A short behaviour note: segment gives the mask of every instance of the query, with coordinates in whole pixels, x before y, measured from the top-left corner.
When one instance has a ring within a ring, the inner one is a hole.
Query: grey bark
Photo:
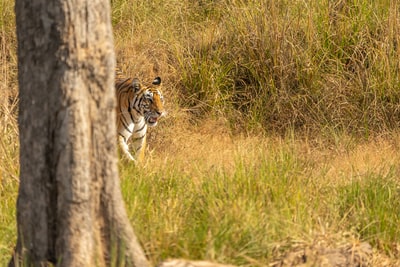
[[[15,0],[18,46],[18,76],[20,104],[19,108],[20,156],[20,184],[17,203],[18,238],[16,249],[9,266],[45,266],[51,263],[60,266],[104,266],[115,260],[127,266],[149,266],[148,262],[130,225],[122,199],[117,169],[116,146],[114,76],[114,57],[109,0]]]

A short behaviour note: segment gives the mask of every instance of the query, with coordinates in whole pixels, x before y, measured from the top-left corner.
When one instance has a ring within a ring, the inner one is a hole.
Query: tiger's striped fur
[[[117,97],[117,120],[118,142],[123,152],[129,160],[136,161],[136,159],[142,160],[146,140],[147,126],[156,126],[160,117],[164,116],[163,97],[160,87],[161,87],[161,77],[156,77],[150,86],[143,86],[137,78],[122,78],[119,74],[116,78],[115,84]],[[134,151],[135,157],[130,153],[128,143],[129,139]]]

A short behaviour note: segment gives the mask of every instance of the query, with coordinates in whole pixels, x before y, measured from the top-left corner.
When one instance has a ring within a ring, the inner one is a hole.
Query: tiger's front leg
[[[139,137],[133,138],[132,137],[131,144],[131,148],[132,146],[131,152],[132,150],[135,156],[133,157],[139,162],[143,161],[145,152],[146,140],[146,134],[143,135]]]
[[[129,160],[132,161],[136,162],[135,158],[133,157],[129,151],[129,147],[124,137],[122,136],[118,136],[119,144],[122,150],[122,151]]]
[[[135,155],[134,158],[139,162],[143,160],[144,156],[146,138],[147,128],[144,118],[141,118],[140,120],[135,123],[130,140],[130,147],[131,147],[130,151]]]

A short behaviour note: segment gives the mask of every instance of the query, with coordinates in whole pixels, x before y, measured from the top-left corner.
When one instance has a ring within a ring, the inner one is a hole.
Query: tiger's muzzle
[[[158,121],[164,114],[164,112],[161,112],[157,111],[151,114],[148,115],[150,116],[146,116],[146,124],[151,127],[156,126],[158,122]]]

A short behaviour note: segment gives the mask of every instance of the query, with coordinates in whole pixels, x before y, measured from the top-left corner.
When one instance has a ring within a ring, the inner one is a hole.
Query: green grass
[[[204,259],[240,265],[250,265],[267,264],[292,249],[298,242],[312,244],[319,235],[328,236],[341,235],[346,242],[366,241],[373,245],[377,252],[395,258],[395,248],[400,232],[398,228],[400,221],[398,203],[400,199],[398,175],[398,155],[392,156],[399,144],[394,141],[379,143],[319,147],[307,145],[304,141],[290,138],[283,139],[253,138],[236,137],[233,143],[229,139],[214,139],[201,135],[199,130],[192,134],[193,140],[178,143],[187,148],[178,153],[169,149],[154,151],[140,168],[121,160],[120,165],[123,193],[129,217],[148,256],[153,263],[172,257],[195,259]],[[18,182],[10,177],[5,177],[2,182],[0,208],[0,266],[6,265],[16,238],[15,213],[15,203]],[[333,238],[328,242],[342,244]],[[202,146],[208,140],[209,147]]]
[[[16,205],[17,191],[18,183],[14,180],[5,181],[3,180],[0,185],[0,266],[6,266],[11,257],[11,254],[16,243],[16,236],[17,232],[16,221]]]
[[[263,145],[257,152],[250,151],[250,156],[236,150],[234,168],[224,169],[217,166],[210,169],[200,162],[193,161],[188,169],[184,169],[183,162],[172,160],[157,168],[136,168],[125,165],[121,166],[122,186],[130,218],[151,260],[156,263],[168,257],[181,257],[193,259],[204,259],[240,265],[254,264],[249,258],[256,262],[266,264],[290,248],[290,242],[311,242],[318,234],[351,233],[347,241],[357,239],[369,242],[389,254],[393,244],[397,242],[400,232],[397,226],[400,222],[398,201],[400,200],[397,177],[398,166],[389,166],[390,171],[383,175],[383,170],[369,171],[362,175],[354,177],[351,173],[342,174],[343,183],[326,176],[321,166],[328,163],[305,157],[295,146],[272,143],[276,148],[271,151]]]
[[[14,9],[14,1],[8,0],[0,1],[0,266],[6,266],[10,258],[11,254],[16,242],[16,200],[18,187],[19,165],[18,155],[19,149],[16,118],[18,99],[17,100],[16,55],[15,20]]]
[[[0,266],[6,266],[6,264],[10,258],[11,253],[16,241],[16,236],[17,232],[16,227],[16,201],[18,188],[19,162],[18,158],[19,154],[19,148],[15,117],[13,115],[15,112],[15,103],[6,107],[4,106],[0,106],[0,185]]]
[[[376,245],[382,246],[386,250],[390,251],[392,244],[398,241],[400,235],[400,231],[396,225],[399,221],[400,217],[400,206],[397,204],[400,200],[399,186],[398,181],[397,174],[391,173],[384,175],[377,173],[367,173],[366,179],[352,183],[339,189],[337,202],[339,207],[339,214],[347,224],[351,224],[360,235],[362,239],[370,241]]]

